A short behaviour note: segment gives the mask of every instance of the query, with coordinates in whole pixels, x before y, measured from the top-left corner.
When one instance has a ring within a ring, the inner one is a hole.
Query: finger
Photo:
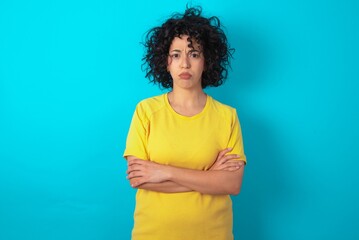
[[[130,183],[131,187],[136,188],[138,185],[138,180],[137,180],[133,178],[134,179],[130,179]]]
[[[146,161],[139,159],[130,159],[132,160],[128,160],[128,166],[130,166],[136,164],[142,164]]]
[[[241,166],[241,164],[233,162],[229,163],[227,163],[223,164],[220,168],[217,169],[219,170],[228,170],[228,168],[239,169]]]
[[[235,154],[231,154],[229,155],[223,156],[222,158],[218,160],[218,163],[221,165],[227,162],[228,161],[236,159],[240,158],[238,157],[240,156]]]
[[[220,159],[221,158],[226,154],[232,150],[232,148],[227,148],[219,152],[219,155],[218,153],[217,159]]]
[[[146,171],[142,168],[137,168],[139,169],[133,169],[127,174],[128,178],[132,178],[137,177],[143,176],[142,177],[146,175]]]
[[[227,161],[231,159],[226,159],[225,156],[223,156],[216,159],[216,160],[213,164],[211,168],[212,169],[214,169],[219,170],[217,169],[221,167],[221,165],[222,165]]]
[[[241,167],[245,164],[244,163],[243,161],[235,160],[230,160],[228,161],[224,164],[221,166],[228,167],[234,167],[238,166]]]
[[[222,166],[225,166],[225,168],[234,168],[241,169],[239,168],[243,167],[244,163],[242,161],[238,161],[237,160],[229,162],[228,162]]]
[[[239,170],[242,166],[232,166],[230,167],[225,168],[222,170],[229,171],[235,171]]]
[[[138,178],[134,178],[130,180],[130,183],[131,187],[135,188],[139,186],[143,183],[143,181],[139,176]]]
[[[223,169],[224,168],[229,167],[234,167],[243,165],[238,161],[234,160],[230,161],[229,161],[224,164],[222,164]]]
[[[131,166],[136,164],[140,164],[141,162],[136,159],[132,159],[128,161],[128,166]]]
[[[211,166],[211,170],[222,170],[228,167],[235,166],[239,163],[233,162],[226,162],[222,164],[217,164],[212,167]]]
[[[133,171],[133,167],[129,166],[127,169],[126,174],[128,174]]]
[[[130,166],[127,168],[127,169],[126,173],[128,174],[133,171],[142,171],[143,169],[143,165],[135,164]]]
[[[225,156],[219,161],[223,163],[222,164],[226,162],[232,160],[241,158],[240,157],[240,155],[236,154],[230,154]]]
[[[221,159],[222,157],[232,150],[231,148],[228,148],[224,149],[218,153],[217,160]]]

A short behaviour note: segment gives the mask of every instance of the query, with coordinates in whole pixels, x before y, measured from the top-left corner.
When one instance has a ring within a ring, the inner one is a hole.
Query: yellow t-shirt
[[[241,155],[240,160],[246,161],[243,148],[241,129],[235,109],[219,102],[207,95],[206,105],[200,113],[191,117],[186,117],[175,112],[168,102],[167,93],[162,95],[143,100],[137,105],[128,134],[124,156],[132,155],[142,159],[175,166],[200,170],[208,170],[216,159],[218,152],[228,147],[234,148],[231,153]],[[136,206],[134,216],[134,227],[132,233],[132,240],[228,240],[233,239],[232,230],[232,203],[229,195],[210,195],[197,192],[173,193],[164,193],[146,190],[138,189],[136,196]]]

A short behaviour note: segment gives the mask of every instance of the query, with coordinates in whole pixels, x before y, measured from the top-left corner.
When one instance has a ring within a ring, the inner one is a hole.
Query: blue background
[[[127,131],[136,103],[141,99],[162,93],[156,86],[148,84],[140,67],[143,48],[140,43],[146,30],[159,24],[175,11],[183,12],[187,1],[122,1],[108,0],[73,1],[65,0],[39,1],[1,0],[0,5],[0,240],[34,239],[38,240],[77,239],[129,239],[132,223],[135,190],[130,188],[125,178],[126,163],[122,158]],[[206,16],[218,15],[225,26],[230,43],[236,50],[228,81],[221,88],[207,90],[213,97],[237,108],[241,122],[248,162],[241,194],[234,198],[234,231],[236,238],[242,240],[359,239],[358,123],[359,37],[359,1],[349,0],[238,1],[234,0],[210,1],[193,1],[202,5]]]

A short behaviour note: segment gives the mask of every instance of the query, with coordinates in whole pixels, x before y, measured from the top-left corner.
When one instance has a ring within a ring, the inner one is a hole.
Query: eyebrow
[[[171,52],[182,52],[182,51],[178,49],[174,49],[174,50],[169,51]],[[200,50],[192,49],[188,52],[200,52]]]

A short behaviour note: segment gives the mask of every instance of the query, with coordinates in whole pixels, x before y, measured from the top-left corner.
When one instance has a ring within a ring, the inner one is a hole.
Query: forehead
[[[176,37],[173,39],[170,47],[170,51],[173,50],[182,50],[191,49],[200,50],[201,47],[195,39],[192,39],[192,42],[189,41],[189,36],[185,35],[181,35],[180,37]],[[190,45],[192,46],[189,46]]]

